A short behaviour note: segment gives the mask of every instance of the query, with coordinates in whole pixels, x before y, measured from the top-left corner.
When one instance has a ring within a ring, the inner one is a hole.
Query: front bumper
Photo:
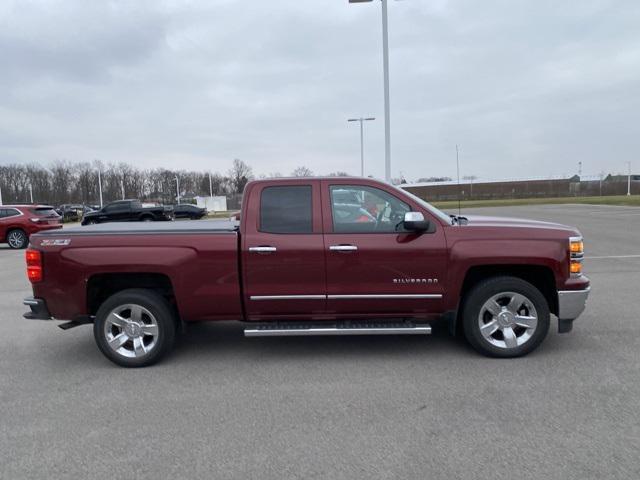
[[[585,309],[587,299],[591,289],[590,286],[585,289],[579,290],[570,290],[558,291],[558,329],[559,333],[567,333],[572,330],[573,322]]]
[[[558,291],[558,302],[559,300],[558,318],[562,320],[574,320],[584,311],[587,299],[591,289],[591,287],[587,287],[586,289],[580,290],[572,290]]]
[[[32,297],[28,297],[23,300],[23,304],[30,307],[30,311],[23,314],[24,319],[45,320],[51,320],[53,319],[47,308],[46,302],[42,299]]]

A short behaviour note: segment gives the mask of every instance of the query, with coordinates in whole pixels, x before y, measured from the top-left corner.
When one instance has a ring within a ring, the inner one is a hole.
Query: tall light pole
[[[627,196],[630,196],[631,194],[631,161],[627,162],[628,166],[628,187]]]
[[[98,170],[98,182],[99,194],[100,206],[102,209],[103,205],[103,196],[102,192],[101,175],[101,171],[99,167]]]
[[[177,192],[177,200],[176,204],[179,204],[180,202],[180,193],[179,180],[178,176],[175,176]]]
[[[32,204],[34,203],[33,198],[33,191],[32,184],[29,184],[30,199],[30,203]]]
[[[121,180],[121,186],[122,200],[125,200],[125,191],[124,182],[125,181]]]
[[[210,197],[213,197],[212,183],[212,179],[211,172],[209,172],[209,181],[210,193]]]
[[[457,143],[456,146],[456,162],[457,172],[458,194],[458,204],[459,216],[461,213],[461,202],[460,181],[460,175],[459,154],[459,147]]]
[[[2,196],[2,189],[0,184],[0,206],[3,205]]]
[[[389,58],[388,35],[388,11],[387,6],[388,0],[381,0],[382,6],[382,24],[383,46],[383,65],[384,87],[384,103],[385,125],[385,181],[391,182],[391,172],[390,117],[390,103],[389,80]],[[351,3],[364,3],[374,1],[372,0],[347,0]]]
[[[366,121],[371,121],[375,120],[375,117],[371,117],[367,118],[360,117],[358,118],[353,118],[346,120],[349,122],[359,122],[360,126],[360,142],[361,164],[361,176],[363,177],[365,176],[364,161],[364,134],[363,123]]]

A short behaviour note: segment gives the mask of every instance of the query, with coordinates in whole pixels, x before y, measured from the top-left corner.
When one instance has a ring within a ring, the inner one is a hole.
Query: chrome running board
[[[352,322],[348,322],[311,324],[303,323],[264,323],[247,326],[244,330],[245,337],[290,336],[310,336],[333,335],[406,335],[431,334],[431,328],[429,324],[406,322]]]

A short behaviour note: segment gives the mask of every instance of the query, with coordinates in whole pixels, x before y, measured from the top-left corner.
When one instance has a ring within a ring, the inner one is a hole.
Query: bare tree
[[[72,190],[75,186],[75,180],[73,170],[71,164],[68,162],[63,160],[59,160],[54,162],[51,168],[52,176],[52,201],[56,204],[70,203]]]
[[[313,171],[308,168],[305,166],[300,166],[293,170],[293,171],[291,175],[294,177],[309,177],[313,176]]]
[[[253,177],[253,173],[251,167],[241,160],[239,159],[234,159],[232,168],[229,172],[229,179],[232,191],[230,193],[242,193],[246,185]]]

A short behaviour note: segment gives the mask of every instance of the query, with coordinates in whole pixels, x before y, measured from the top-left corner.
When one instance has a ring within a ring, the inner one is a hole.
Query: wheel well
[[[87,301],[88,313],[94,316],[101,304],[109,297],[120,291],[132,288],[152,290],[164,297],[177,310],[173,287],[168,276],[156,273],[107,273],[95,275],[89,278],[87,285]]]
[[[526,281],[538,288],[545,297],[548,303],[550,312],[557,316],[558,310],[558,300],[554,275],[551,269],[543,266],[529,265],[488,265],[473,267],[468,270],[463,283],[460,298],[464,299],[469,290],[474,287],[477,283],[490,277],[501,276],[514,276]]]

